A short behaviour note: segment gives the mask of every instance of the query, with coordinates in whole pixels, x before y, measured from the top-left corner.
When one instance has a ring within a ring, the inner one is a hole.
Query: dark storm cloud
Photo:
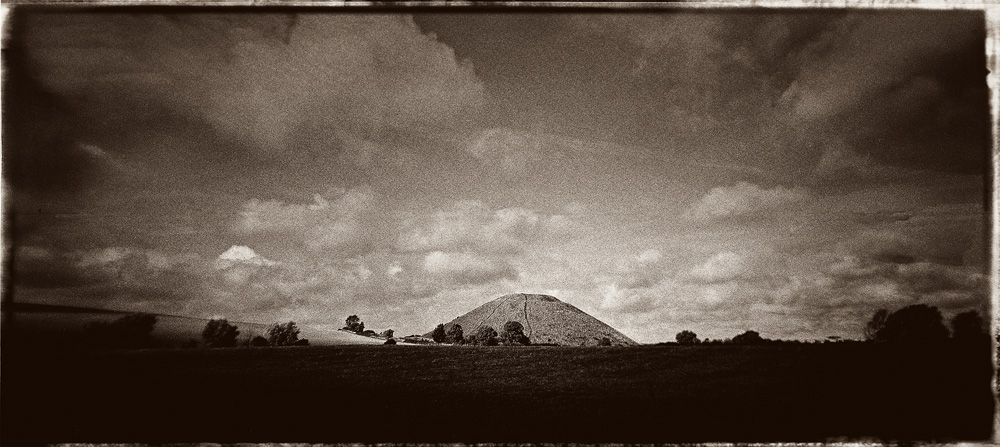
[[[984,154],[989,146],[988,104],[986,95],[984,46],[985,30],[983,14],[974,12],[936,14],[925,12],[908,12],[896,14],[852,14],[838,20],[799,53],[795,78],[782,95],[781,102],[795,122],[804,124],[807,132],[817,132],[824,136],[843,135],[848,144],[884,163],[919,169],[981,173]]]

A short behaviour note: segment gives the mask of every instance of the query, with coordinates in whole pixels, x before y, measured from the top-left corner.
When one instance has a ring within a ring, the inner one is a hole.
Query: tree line
[[[923,304],[915,304],[893,311],[886,309],[877,310],[863,328],[862,332],[865,342],[884,342],[918,344],[939,343],[949,340],[962,343],[983,343],[989,339],[983,318],[975,311],[968,311],[957,314],[951,321],[951,331],[946,327],[942,314],[936,307]],[[720,340],[701,340],[693,331],[683,330],[675,335],[676,344],[686,345],[723,344],[748,345],[775,343],[795,343],[801,341],[793,340],[771,340],[763,338],[757,331],[748,330],[730,339]],[[847,341],[838,336],[827,337],[827,342]]]
[[[157,322],[156,315],[145,313],[131,313],[110,322],[99,321],[90,323],[85,326],[83,340],[85,345],[95,348],[114,349],[134,349],[158,347],[152,336],[152,332]],[[300,331],[295,322],[275,323],[269,326],[264,335],[249,333],[242,339],[238,338],[241,333],[238,327],[224,318],[210,319],[202,329],[201,338],[204,346],[215,348],[231,347],[292,346],[308,345],[308,339],[298,338]],[[193,348],[198,346],[198,342],[192,339],[182,344],[181,348]]]

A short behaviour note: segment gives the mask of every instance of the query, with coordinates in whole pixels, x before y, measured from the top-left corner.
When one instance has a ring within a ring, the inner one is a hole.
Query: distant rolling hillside
[[[107,323],[131,312],[113,310],[33,303],[14,303],[10,306],[4,308],[4,312],[13,312],[15,327],[33,337],[45,337],[77,338],[89,323],[102,321]],[[201,342],[201,333],[209,319],[173,315],[155,314],[158,319],[152,333],[154,340],[166,347],[175,347],[191,340]],[[299,324],[300,332],[299,337],[309,339],[311,345],[383,344],[383,340],[376,339],[334,330],[325,330]],[[265,336],[269,324],[234,321],[229,321],[240,329],[240,338],[257,335]]]
[[[533,343],[547,343],[570,346],[595,346],[606,336],[615,346],[629,346],[638,344],[613,328],[575,307],[550,295],[516,293],[503,296],[486,303],[444,325],[447,331],[455,324],[460,324],[465,334],[472,334],[481,326],[489,325],[499,332],[507,321],[519,321],[524,327],[525,333]]]

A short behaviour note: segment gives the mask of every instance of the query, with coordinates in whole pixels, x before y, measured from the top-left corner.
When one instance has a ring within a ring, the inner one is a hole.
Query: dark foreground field
[[[966,353],[951,346],[910,351],[882,345],[830,344],[822,345],[677,347],[647,346],[633,348],[369,346],[68,353],[4,351],[2,379],[2,443],[8,445],[66,442],[450,442],[573,442],[798,441],[858,439],[905,440],[985,440],[991,435],[993,401],[988,348]]]

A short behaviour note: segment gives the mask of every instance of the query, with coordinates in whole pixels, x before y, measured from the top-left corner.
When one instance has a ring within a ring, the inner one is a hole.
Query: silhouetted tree
[[[949,332],[943,323],[943,318],[939,310],[935,307],[922,304],[917,304],[905,307],[892,313],[886,318],[884,327],[877,332],[875,340],[916,343],[940,342],[948,338]]]
[[[387,338],[393,338],[394,334],[394,330],[390,329],[386,329],[388,330],[383,331],[380,335]]]
[[[464,334],[463,329],[461,325],[456,323],[452,327],[448,329],[446,338],[448,342],[456,344],[460,344],[464,342]]]
[[[346,326],[343,328],[361,334],[365,329],[364,324],[357,315],[350,315],[346,320]]]
[[[684,330],[676,334],[676,339],[677,343],[684,345],[696,344],[700,342],[696,334],[692,331],[688,330]]]
[[[249,342],[249,346],[254,347],[261,347],[269,345],[269,340],[261,336],[258,335],[251,338]]]
[[[202,333],[202,338],[207,345],[214,348],[223,347],[235,347],[237,343],[237,337],[240,333],[237,326],[231,324],[224,318],[219,319],[211,319],[205,326]]]
[[[495,329],[490,326],[483,326],[478,328],[475,336],[478,344],[489,346],[494,346],[498,344],[497,338],[498,334]]]
[[[764,339],[760,336],[758,332],[752,330],[748,330],[732,338],[732,343],[736,344],[747,345],[761,344],[764,343]]]
[[[523,325],[519,322],[515,321],[508,321],[503,328],[503,332],[500,336],[500,342],[505,345],[529,345],[531,340],[523,333],[524,329]]]
[[[445,341],[447,336],[445,329],[443,324],[439,324],[433,331],[431,337],[435,342],[440,343]]]
[[[871,320],[866,325],[864,329],[864,336],[866,340],[875,340],[878,332],[882,329],[889,314],[888,310],[884,309],[879,309],[874,314]]]
[[[280,324],[276,323],[271,325],[268,330],[268,341],[271,346],[284,346],[293,345],[298,339],[299,330],[294,322],[290,321],[284,324]]]
[[[985,329],[983,320],[976,311],[968,311],[957,314],[951,322],[953,332],[952,336],[954,340],[965,343],[987,339],[987,333]]]
[[[96,347],[111,348],[139,348],[151,346],[152,342],[151,333],[157,321],[156,315],[144,313],[133,313],[121,317],[109,323],[103,322],[95,322],[88,324],[85,330],[88,341]]]

